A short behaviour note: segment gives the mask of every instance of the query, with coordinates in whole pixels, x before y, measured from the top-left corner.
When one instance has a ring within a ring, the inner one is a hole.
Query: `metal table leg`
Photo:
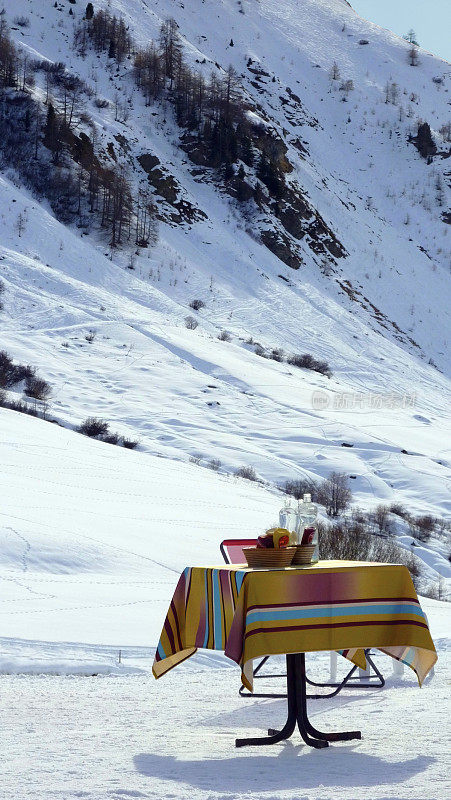
[[[361,731],[333,732],[328,733],[319,731],[310,723],[307,714],[306,676],[305,663],[305,653],[300,653],[295,655],[297,673],[299,677],[297,684],[298,696],[298,706],[301,717],[303,729],[310,735],[326,741],[342,741],[354,739],[361,739]]]
[[[299,654],[290,654],[286,655],[287,671],[287,696],[288,714],[286,723],[280,731],[269,729],[267,737],[259,737],[243,739],[236,739],[236,747],[253,745],[257,746],[273,744],[288,738],[291,736],[297,724],[300,734],[305,743],[315,748],[324,748],[328,746],[329,741],[337,741],[355,739],[361,739],[361,731],[353,731],[338,733],[322,733],[312,726],[307,715],[307,704],[305,658],[305,653]]]
[[[291,736],[296,726],[297,718],[297,705],[296,682],[295,666],[294,661],[290,660],[287,655],[287,698],[288,714],[286,722],[283,728],[279,731],[268,731],[269,736],[241,739],[236,739],[236,747],[252,745],[256,746],[273,744],[288,738]]]

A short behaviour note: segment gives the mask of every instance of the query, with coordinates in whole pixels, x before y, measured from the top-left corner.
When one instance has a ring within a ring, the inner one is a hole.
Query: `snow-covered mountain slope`
[[[188,563],[222,564],[219,543],[234,534],[257,535],[277,513],[281,501],[275,493],[242,479],[218,475],[193,464],[182,464],[96,442],[55,425],[2,409],[0,413],[1,462],[0,556],[2,591],[0,626],[2,636],[36,640],[151,646],[157,641],[178,576]]]
[[[0,408],[0,495],[2,499],[0,511],[0,672],[24,671],[110,671],[112,653],[117,654],[117,648],[127,648],[127,664],[134,667],[134,659],[150,658],[150,648],[155,648],[180,571],[190,564],[221,564],[220,541],[235,536],[255,537],[275,521],[282,500],[279,493],[243,479],[218,474],[194,464],[186,464],[97,442],[47,422]],[[442,575],[446,586],[451,575],[446,548],[433,539],[418,552],[425,563],[422,578],[426,589]],[[213,665],[220,655],[205,653],[200,658]],[[411,536],[399,542],[410,550]],[[146,648],[140,653],[129,648]]]
[[[141,0],[108,4],[111,10],[122,14],[139,46],[157,38],[161,22],[170,14],[178,22],[188,63],[205,74],[232,64],[239,74],[246,99],[285,146],[292,169],[288,179],[301,187],[304,197],[316,208],[349,255],[333,264],[332,274],[324,281],[319,268],[325,256],[315,252],[310,230],[296,243],[303,266],[294,274],[263,248],[254,244],[245,230],[265,228],[265,220],[240,221],[243,211],[200,176],[178,145],[181,132],[174,124],[170,110],[157,104],[148,108],[132,80],[128,61],[116,70],[107,70],[108,59],[89,50],[83,59],[72,48],[73,26],[79,22],[84,9],[75,10],[68,21],[66,4],[42,12],[42,7],[20,0],[16,10],[29,14],[30,27],[17,30],[17,40],[31,55],[65,62],[69,70],[87,81],[98,95],[112,101],[107,111],[98,109],[93,98],[87,104],[102,141],[114,144],[115,157],[130,162],[131,155],[153,154],[176,179],[184,198],[207,215],[207,219],[188,231],[162,232],[170,251],[156,256],[165,273],[175,249],[186,266],[184,280],[193,272],[193,283],[205,294],[212,275],[228,297],[237,291],[236,281],[229,282],[231,273],[246,294],[249,282],[256,290],[281,272],[298,286],[311,283],[372,322],[383,334],[412,339],[438,364],[446,367],[447,308],[445,287],[450,251],[444,219],[448,146],[440,140],[440,155],[428,166],[406,137],[416,132],[418,119],[427,120],[435,131],[448,120],[449,65],[423,51],[418,67],[408,66],[408,44],[358,17],[348,5],[338,0],[306,0],[300,8],[291,2],[236,2],[212,0],[184,5],[161,0],[150,8]],[[115,121],[113,96],[118,92],[130,99],[127,122]],[[353,81],[354,89],[346,94],[328,75],[335,60],[342,78]],[[181,274],[161,278],[164,288],[178,276],[178,288],[172,287],[171,295],[186,298]],[[385,103],[387,83],[397,85],[394,102]],[[120,136],[127,142],[121,152]]]
[[[122,14],[139,46],[157,37],[162,20],[172,15],[177,21],[188,63],[207,74],[234,65],[253,114],[283,142],[292,170],[287,176],[337,239],[346,255],[325,260],[324,249],[318,253],[309,218],[301,238],[290,241],[302,262],[298,270],[291,269],[258,239],[273,222],[234,202],[209,170],[199,170],[180,147],[182,134],[167,103],[148,107],[132,80],[130,61],[113,70],[105,54],[88,49],[83,57],[72,48],[73,29],[84,13],[84,6],[18,0],[6,15],[17,45],[35,59],[62,61],[111,104],[105,110],[86,100],[104,156],[111,142],[116,159],[127,163],[135,186],[147,184],[147,177],[136,158],[151,153],[177,182],[181,197],[206,216],[196,222],[175,224],[162,212],[159,243],[151,251],[140,250],[130,271],[130,250],[110,251],[100,232],[85,235],[56,221],[46,204],[37,201],[11,172],[0,178],[0,277],[5,285],[1,345],[16,359],[36,365],[53,386],[52,414],[63,422],[74,425],[89,415],[104,417],[118,431],[139,438],[143,451],[182,460],[199,453],[205,463],[218,457],[227,471],[247,463],[269,482],[307,475],[319,478],[338,468],[350,474],[356,499],[362,506],[398,499],[417,512],[448,513],[449,477],[446,354],[449,305],[447,231],[436,187],[447,171],[446,146],[436,133],[447,117],[448,65],[421,50],[419,67],[409,67],[406,43],[360,18],[341,0],[293,2],[210,0],[182,4],[161,0],[150,5],[140,0],[109,3],[110,11]],[[266,347],[309,353],[329,362],[333,378],[259,357],[247,340],[252,337]],[[429,166],[406,136],[416,130],[417,117],[429,121],[441,151]],[[197,330],[186,330],[184,320],[194,297],[205,301]],[[354,86],[347,96],[328,75],[334,60]],[[130,99],[128,120],[115,120],[114,99],[117,92]],[[384,103],[386,81],[398,85],[397,103]],[[37,73],[34,95],[44,97],[43,76]],[[16,14],[29,17],[28,27],[14,25]],[[231,332],[231,343],[216,338],[223,328]]]
[[[275,492],[239,478],[218,475],[197,465],[179,463],[93,441],[58,426],[2,409],[0,413],[0,443],[1,451],[0,568],[2,591],[0,614],[0,636],[46,642],[60,641],[123,646],[152,646],[157,641],[178,575],[188,563],[220,564],[219,543],[232,535],[256,536],[276,519],[281,497]],[[433,547],[424,547],[423,559],[430,562],[426,577],[434,581],[440,574],[451,577],[445,553]]]
[[[444,435],[447,424],[447,380],[434,369],[369,328],[334,302],[311,290],[299,298],[283,283],[266,298],[266,309],[302,308],[303,332],[300,346],[298,325],[280,310],[278,319],[287,323],[277,331],[276,320],[265,319],[265,301],[251,293],[231,302],[231,321],[212,299],[198,329],[189,332],[183,324],[186,307],[113,263],[65,228],[27,196],[2,181],[6,209],[27,208],[27,232],[20,254],[6,238],[0,268],[7,287],[1,345],[20,361],[34,363],[53,386],[52,414],[69,425],[93,414],[107,420],[121,433],[139,437],[142,450],[178,459],[200,454],[205,465],[211,458],[219,458],[228,472],[242,465],[253,465],[261,477],[273,481],[299,476],[324,477],[333,469],[343,469],[353,476],[353,490],[360,504],[370,506],[379,501],[400,500],[418,512],[447,513],[449,497],[449,464]],[[332,378],[259,357],[244,342],[249,333],[290,349],[311,351],[326,357],[335,370]],[[217,333],[227,321],[234,335],[231,343],[217,340]],[[94,330],[97,337],[89,344],[84,337]],[[242,314],[252,321],[242,322]]]
[[[275,493],[244,480],[217,475],[194,464],[184,464],[99,443],[47,422],[0,408],[0,666],[3,770],[0,784],[5,797],[28,797],[34,800],[59,794],[70,800],[83,796],[93,800],[127,797],[222,798],[291,800],[305,796],[314,800],[375,798],[397,800],[402,796],[442,797],[446,782],[442,732],[446,725],[447,677],[449,673],[449,605],[420,597],[438,653],[438,663],[420,691],[411,669],[394,676],[392,659],[378,653],[375,659],[387,682],[383,691],[344,691],[335,699],[309,702],[309,717],[321,728],[342,730],[350,727],[362,729],[362,742],[332,745],[325,778],[317,780],[323,763],[295,737],[289,747],[263,748],[265,753],[234,751],[235,735],[258,735],[285,715],[283,700],[246,701],[238,697],[239,669],[218,652],[201,651],[157,682],[150,673],[154,650],[179,573],[186,564],[219,564],[219,541],[232,533],[254,535],[269,523],[281,502]],[[309,674],[322,681],[329,677],[329,653],[308,654]],[[396,755],[393,751],[393,719],[400,719],[396,735]],[[345,674],[345,660],[339,658],[338,675]],[[422,737],[410,735],[421,722]],[[275,680],[262,685],[275,692]]]

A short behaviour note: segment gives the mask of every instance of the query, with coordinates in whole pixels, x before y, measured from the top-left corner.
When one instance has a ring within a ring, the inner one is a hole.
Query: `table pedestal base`
[[[280,731],[269,729],[267,737],[261,737],[241,739],[236,739],[236,747],[255,745],[256,746],[274,744],[290,737],[294,731],[297,724],[301,736],[305,743],[316,748],[324,748],[332,741],[342,741],[361,738],[361,731],[352,731],[337,733],[323,733],[312,726],[307,715],[307,703],[305,659],[304,653],[286,655],[287,669],[287,695],[288,715],[285,725]]]

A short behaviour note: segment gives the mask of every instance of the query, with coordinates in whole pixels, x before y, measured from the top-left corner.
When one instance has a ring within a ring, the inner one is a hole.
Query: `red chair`
[[[306,676],[306,680],[309,685],[321,688],[331,688],[335,691],[323,694],[306,695],[310,699],[319,699],[335,697],[345,686],[349,688],[382,688],[385,684],[385,679],[374,663],[370,655],[370,650],[366,648],[365,653],[367,663],[373,670],[373,674],[365,675],[365,683],[359,675],[354,675],[358,667],[354,665],[340,683],[318,683],[311,680]],[[221,542],[220,550],[226,564],[242,564],[248,566],[242,548],[251,547],[256,547],[257,539],[226,539]],[[242,684],[238,693],[243,697],[280,698],[286,698],[286,693],[249,693]],[[266,655],[257,665],[253,671],[254,678],[281,678],[286,677],[286,673],[258,675],[258,674],[270,657]]]
[[[220,543],[220,550],[226,564],[246,564],[246,560],[243,552],[243,548],[250,547],[256,547],[257,543],[257,539],[227,539]]]

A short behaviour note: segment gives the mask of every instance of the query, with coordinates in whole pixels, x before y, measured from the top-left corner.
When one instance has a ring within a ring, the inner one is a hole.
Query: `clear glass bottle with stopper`
[[[295,536],[295,545],[301,545],[302,541],[304,530],[306,526],[304,503],[303,499],[299,499],[296,513]]]
[[[315,549],[310,563],[316,563],[319,559],[319,546],[318,537],[317,514],[318,509],[316,505],[311,502],[311,493],[304,493],[302,504],[302,518],[304,526],[301,542],[303,544],[311,544],[315,546]]]
[[[292,545],[296,544],[295,535],[297,516],[296,511],[291,504],[291,498],[288,497],[279,513],[279,527],[288,530],[290,534],[289,544]]]

